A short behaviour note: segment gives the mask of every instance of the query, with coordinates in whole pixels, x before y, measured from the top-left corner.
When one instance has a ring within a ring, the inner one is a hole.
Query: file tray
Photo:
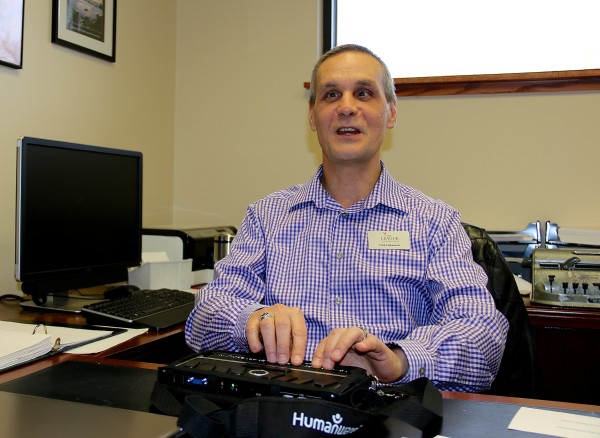
[[[532,257],[533,283],[531,302],[564,307],[573,307],[600,308],[600,248],[591,250],[535,249]]]

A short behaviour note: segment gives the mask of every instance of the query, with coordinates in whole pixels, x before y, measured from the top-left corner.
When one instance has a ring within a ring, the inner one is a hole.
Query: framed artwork
[[[116,0],[53,0],[52,21],[52,42],[111,62],[116,62]]]
[[[24,0],[0,0],[0,64],[18,69],[22,69],[23,41],[24,13]]]

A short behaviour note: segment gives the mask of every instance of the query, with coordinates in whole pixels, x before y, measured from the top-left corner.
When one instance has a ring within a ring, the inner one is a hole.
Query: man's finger
[[[260,333],[259,322],[259,318],[253,314],[248,318],[245,333],[249,348],[253,353],[257,353],[261,351],[263,347],[262,340]],[[260,309],[257,313],[262,311]]]
[[[349,350],[356,344],[365,340],[367,336],[365,330],[360,327],[350,327],[343,332],[337,339],[335,343],[330,350],[330,355],[331,360],[337,363],[341,361]]]
[[[267,360],[270,362],[277,362],[277,345],[276,320],[274,315],[268,312],[263,312],[259,318],[259,330]]]
[[[306,350],[307,340],[307,331],[306,322],[302,312],[298,309],[290,314],[291,332],[291,355],[290,360],[293,365],[299,365],[303,362]]]

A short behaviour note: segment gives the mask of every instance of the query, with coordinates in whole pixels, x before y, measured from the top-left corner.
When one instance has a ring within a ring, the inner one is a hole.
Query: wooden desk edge
[[[441,391],[444,399],[448,399],[472,401],[483,402],[501,403],[544,408],[551,408],[580,411],[600,413],[600,406],[584,404],[535,399],[501,396],[476,393],[461,393],[457,392]]]

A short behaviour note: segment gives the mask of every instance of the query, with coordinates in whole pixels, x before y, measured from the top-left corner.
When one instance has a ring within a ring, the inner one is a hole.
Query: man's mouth
[[[350,127],[342,127],[337,130],[337,133],[340,135],[355,135],[360,133],[360,130]]]

